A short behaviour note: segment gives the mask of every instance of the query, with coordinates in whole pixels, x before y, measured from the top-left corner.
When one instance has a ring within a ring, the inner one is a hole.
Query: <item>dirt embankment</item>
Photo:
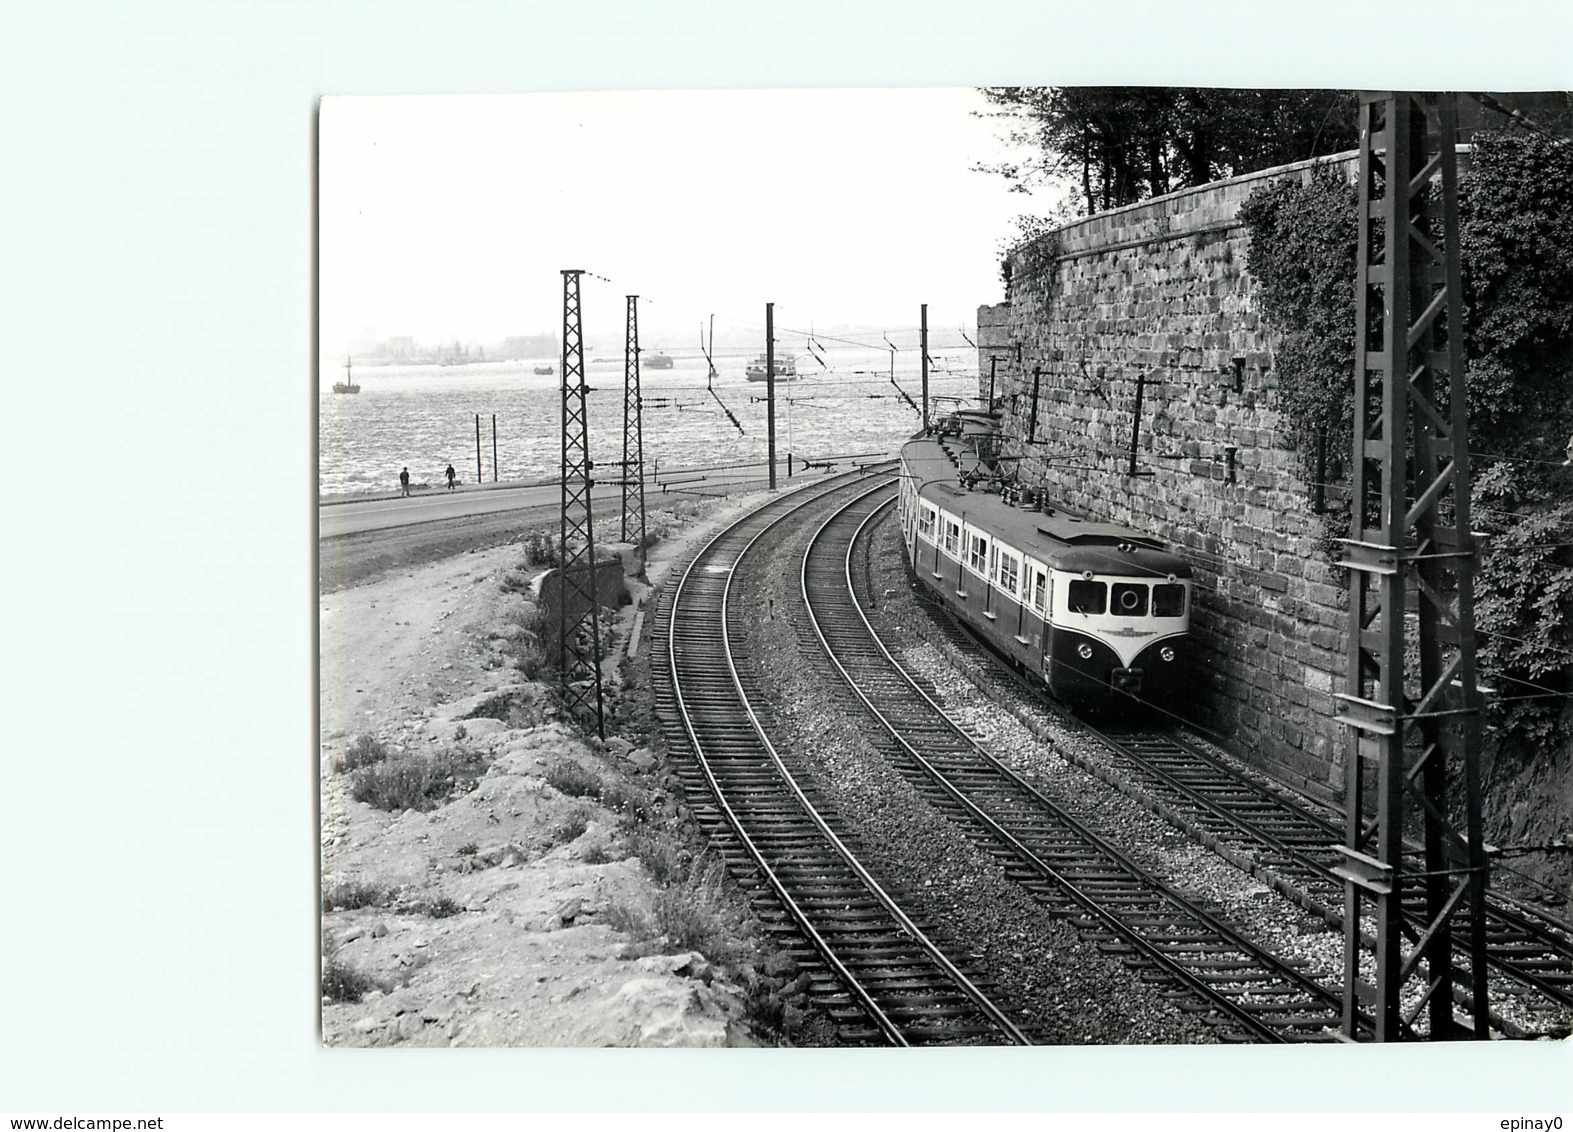
[[[788,956],[772,953],[692,830],[679,785],[665,770],[650,715],[647,674],[625,655],[639,604],[614,611],[606,679],[610,709],[606,742],[589,741],[554,718],[548,689],[524,679],[516,661],[534,649],[530,574],[518,545],[460,551],[465,536],[451,533],[447,556],[412,566],[436,544],[431,531],[378,559],[373,580],[321,594],[323,1038],[332,1045],[717,1046],[811,1039],[798,973]],[[652,557],[654,578],[682,544],[668,541]],[[649,594],[634,582],[636,603]]]
[[[492,548],[518,541],[522,532],[557,522],[557,507],[539,507],[446,519],[341,536],[322,540],[318,547],[318,592],[327,594],[387,577],[395,572],[469,552]]]

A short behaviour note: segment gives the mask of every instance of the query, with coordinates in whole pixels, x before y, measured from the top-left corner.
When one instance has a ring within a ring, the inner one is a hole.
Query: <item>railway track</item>
[[[1156,802],[1196,827],[1206,840],[1250,857],[1255,874],[1341,930],[1343,882],[1332,873],[1333,847],[1342,842],[1343,828],[1299,804],[1239,775],[1211,754],[1175,734],[1134,728],[1088,727],[1103,743],[1122,771],[1143,781]],[[1573,943],[1546,924],[1499,903],[1487,904],[1487,960],[1494,974],[1565,1008],[1573,1010]],[[1424,900],[1417,886],[1412,898],[1417,906]]]
[[[964,827],[1023,887],[1140,971],[1144,979],[1174,987],[1222,1022],[1225,1038],[1261,1041],[1305,1041],[1330,1039],[1338,1029],[1342,995],[1251,942],[1220,918],[1177,892],[1053,803],[980,746],[917,684],[878,639],[855,594],[853,548],[874,520],[894,499],[889,486],[865,492],[826,520],[806,550],[801,571],[801,594],[815,633],[836,670],[881,729],[875,745],[933,805]]]
[[[657,706],[674,752],[687,752],[690,797],[709,796],[715,805],[695,810],[771,930],[789,937],[810,975],[810,990],[836,1022],[844,1040],[895,1045],[1025,1043],[1030,1039],[993,1000],[986,980],[961,968],[857,859],[809,791],[796,781],[768,738],[755,709],[762,691],[750,686],[744,633],[732,620],[729,598],[745,556],[789,519],[867,490],[867,476],[853,476],[774,500],[718,534],[691,559],[657,610],[657,633],[665,636],[664,688],[658,690]]]
[[[949,643],[1004,675],[1027,712],[1016,714],[1032,728],[1031,710],[1046,711],[1095,740],[1103,747],[1096,761],[1063,749],[1064,757],[1129,796],[1238,867],[1242,868],[1336,929],[1342,929],[1343,882],[1330,871],[1343,836],[1341,818],[1326,817],[1293,798],[1247,776],[1168,727],[1099,725],[1070,715],[931,602],[925,602],[943,621]],[[1566,1011],[1573,1010],[1573,939],[1563,926],[1524,907],[1514,908],[1493,897],[1488,901],[1487,946],[1493,977]],[[1512,1037],[1546,1036],[1524,1030],[1496,1013],[1492,1025]],[[1546,1035],[1567,1036],[1565,1023]]]

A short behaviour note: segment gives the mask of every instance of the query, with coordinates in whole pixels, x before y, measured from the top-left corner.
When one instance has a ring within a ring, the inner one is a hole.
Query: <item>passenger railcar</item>
[[[928,434],[916,436],[902,448],[899,514],[909,563],[923,586],[1000,650],[1043,679],[1053,694],[1078,708],[1138,700],[1161,705],[1174,699],[1186,657],[1193,582],[1190,566],[1155,539],[1123,526],[1094,522],[1049,505],[1034,490],[1017,484],[999,456],[998,417],[978,411],[961,411],[945,418]]]

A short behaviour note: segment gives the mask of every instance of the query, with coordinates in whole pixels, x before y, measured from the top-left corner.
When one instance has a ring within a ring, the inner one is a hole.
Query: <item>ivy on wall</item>
[[[1558,725],[1573,668],[1573,472],[1561,464],[1573,425],[1573,141],[1557,142],[1539,135],[1495,134],[1477,138],[1471,169],[1460,181],[1461,241],[1464,267],[1473,485],[1473,526],[1489,535],[1476,583],[1477,617],[1483,670],[1497,681],[1505,731],[1534,751],[1561,740]]]
[[[1277,339],[1274,358],[1285,437],[1300,458],[1303,479],[1314,488],[1339,478],[1343,455],[1352,449],[1354,326],[1354,293],[1357,265],[1356,192],[1339,170],[1323,166],[1314,169],[1308,181],[1291,180],[1263,185],[1241,206],[1240,217],[1251,229],[1247,268],[1258,281],[1262,315]],[[1348,508],[1335,506],[1324,514],[1323,553],[1331,558],[1349,527]]]
[[[1497,722],[1506,738],[1533,749],[1562,740],[1559,726],[1573,664],[1573,470],[1562,466],[1563,450],[1573,429],[1573,143],[1527,133],[1478,133],[1469,167],[1460,179],[1460,223],[1472,466],[1472,527],[1488,535],[1475,583],[1482,680],[1497,687]],[[1249,269],[1260,285],[1262,314],[1278,341],[1274,359],[1287,438],[1299,454],[1307,483],[1341,478],[1341,459],[1351,448],[1357,234],[1355,190],[1337,173],[1320,170],[1307,181],[1280,182],[1259,188],[1241,209],[1251,232]],[[1324,514],[1326,547],[1348,531],[1347,501]],[[1326,432],[1326,451],[1340,458],[1318,467],[1316,438]]]
[[[1033,217],[1019,218],[1016,222],[1023,238],[1001,257],[1001,274],[1006,290],[1006,298],[1010,299],[1013,284],[1045,287],[1050,279],[1060,251],[1060,236],[1047,219]]]

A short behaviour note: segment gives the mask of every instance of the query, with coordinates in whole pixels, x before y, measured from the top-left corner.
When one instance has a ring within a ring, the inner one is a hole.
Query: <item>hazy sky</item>
[[[963,89],[597,93],[506,96],[329,98],[322,105],[320,128],[321,349],[332,358],[370,326],[377,335],[485,341],[560,327],[562,268],[581,268],[611,281],[583,278],[585,334],[621,340],[625,293],[649,298],[640,315],[643,345],[696,345],[698,322],[714,311],[718,333],[741,322],[763,323],[763,303],[774,300],[780,326],[916,326],[921,302],[930,304],[930,327],[972,326],[976,305],[1000,300],[999,247],[1020,212],[1048,212],[1054,200],[1008,193],[1003,179],[971,168],[1001,155],[992,123],[971,113],[987,107],[975,90]]]

